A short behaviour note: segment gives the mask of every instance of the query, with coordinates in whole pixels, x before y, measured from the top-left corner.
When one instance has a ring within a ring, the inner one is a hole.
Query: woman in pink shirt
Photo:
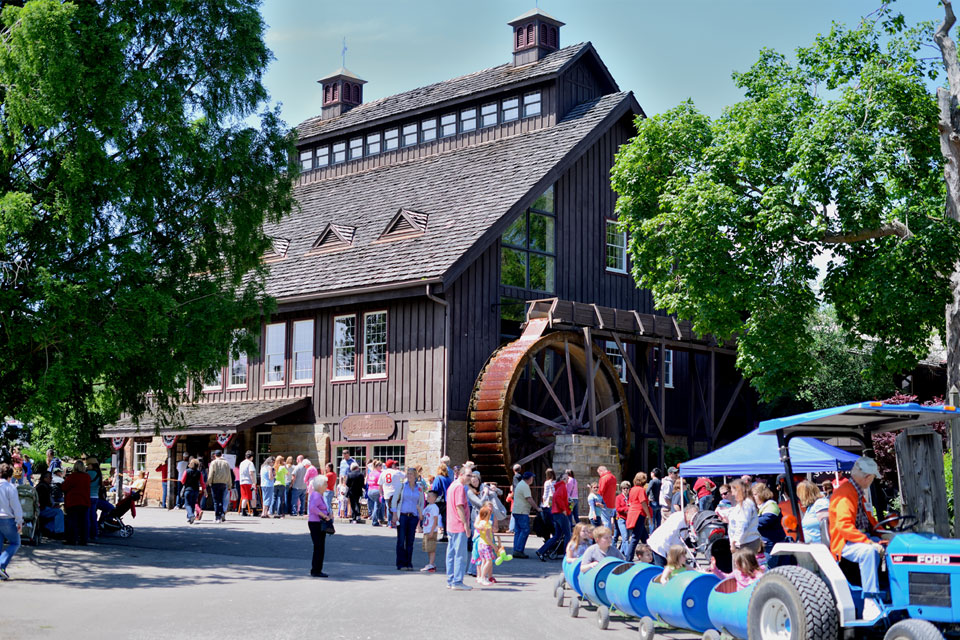
[[[369,515],[373,526],[381,526],[381,521],[382,517],[380,500],[381,496],[379,482],[382,470],[382,464],[379,460],[375,460],[367,474],[367,500]]]

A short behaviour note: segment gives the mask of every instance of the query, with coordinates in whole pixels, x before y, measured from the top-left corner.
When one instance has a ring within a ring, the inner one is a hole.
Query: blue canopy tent
[[[779,446],[776,438],[761,434],[758,429],[708,454],[679,464],[679,475],[687,477],[698,476],[728,476],[746,474],[784,474],[784,466],[780,459]],[[798,438],[791,439],[789,446],[793,473],[828,472],[850,469],[859,456],[827,444],[814,438]]]

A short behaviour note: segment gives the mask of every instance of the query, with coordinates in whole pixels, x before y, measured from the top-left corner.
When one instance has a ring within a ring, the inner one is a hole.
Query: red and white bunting
[[[161,436],[162,441],[164,445],[168,449],[173,448],[176,443],[178,436]]]
[[[114,451],[118,451],[118,450],[122,449],[126,442],[127,438],[123,437],[111,437],[111,445]]]
[[[232,439],[235,434],[219,433],[216,438],[218,444],[221,448],[225,449]]]

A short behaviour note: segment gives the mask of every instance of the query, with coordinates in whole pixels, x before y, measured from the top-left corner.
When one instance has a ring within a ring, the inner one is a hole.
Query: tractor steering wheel
[[[898,515],[894,514],[877,523],[876,528],[883,528],[887,525],[893,523],[898,523],[897,525],[888,529],[890,531],[900,533],[914,530],[918,523],[918,517],[911,515]]]

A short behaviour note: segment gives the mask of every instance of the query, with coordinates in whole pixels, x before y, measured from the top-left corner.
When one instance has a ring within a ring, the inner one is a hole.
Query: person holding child
[[[581,563],[580,568],[581,572],[585,572],[597,565],[605,558],[612,557],[624,560],[624,556],[613,544],[613,535],[611,530],[607,527],[602,526],[594,529],[593,532],[595,543],[587,548],[581,557]]]

